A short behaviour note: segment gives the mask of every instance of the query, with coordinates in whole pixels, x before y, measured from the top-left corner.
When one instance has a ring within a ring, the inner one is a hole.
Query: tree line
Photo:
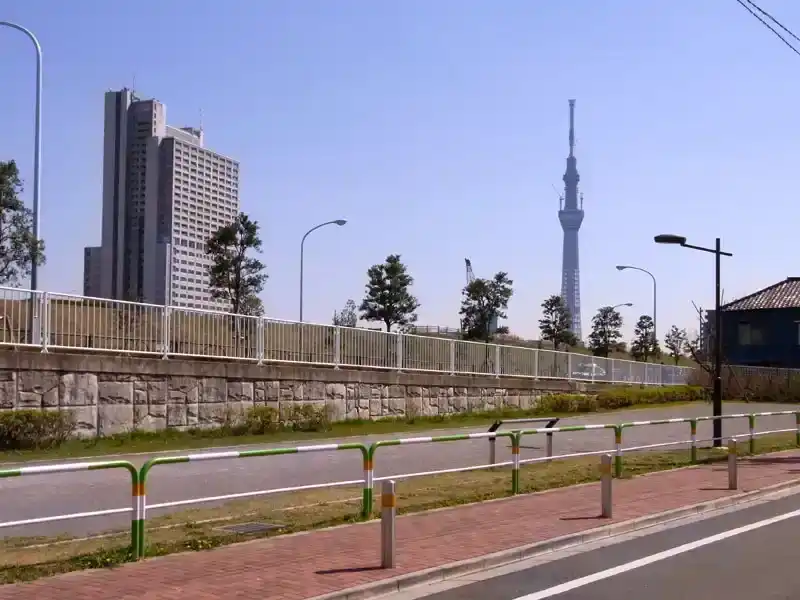
[[[216,231],[206,243],[206,253],[211,259],[209,282],[213,298],[229,302],[232,313],[259,316],[265,312],[259,296],[268,278],[265,265],[253,255],[260,253],[262,246],[258,222],[241,212],[234,221]],[[414,280],[399,254],[391,254],[381,263],[375,264],[368,269],[364,296],[360,304],[349,299],[342,310],[334,313],[333,323],[340,326],[355,327],[359,320],[382,323],[388,331],[409,331],[416,322],[420,302],[411,290]],[[25,207],[20,197],[23,187],[16,162],[12,161],[0,162],[0,285],[17,286],[30,275],[32,266],[45,264],[45,243],[33,235],[33,212]],[[508,331],[507,327],[496,324],[507,317],[508,304],[513,296],[513,280],[502,270],[489,279],[476,278],[463,288],[459,314],[463,339],[489,342]],[[622,339],[623,318],[614,307],[606,306],[599,309],[592,319],[592,328],[586,346],[597,356],[607,357],[614,352],[629,352],[633,358],[644,361],[661,356],[662,351],[654,332],[654,322],[649,315],[639,316],[629,350]],[[561,296],[553,294],[542,303],[542,318],[538,321],[542,340],[551,343],[555,351],[582,345],[571,330],[571,315]],[[690,340],[685,330],[673,325],[664,337],[664,346],[676,365],[685,354],[700,364],[703,360],[698,336]]]
[[[369,268],[364,298],[359,306],[354,300],[348,300],[344,308],[333,314],[333,325],[355,327],[359,320],[382,323],[387,331],[410,331],[416,322],[420,303],[410,290],[414,281],[400,255],[388,255],[385,261]],[[509,333],[507,326],[496,326],[497,320],[506,318],[509,300],[513,297],[513,281],[506,272],[499,272],[489,279],[476,278],[463,288],[459,315],[461,319],[461,334],[464,339],[491,342],[496,336]],[[640,315],[634,329],[634,335],[629,347],[622,339],[623,317],[614,307],[606,306],[599,309],[592,319],[592,328],[585,345],[597,357],[608,357],[615,352],[627,353],[636,360],[645,361],[662,357],[662,350],[655,333],[655,323],[650,315]],[[541,340],[551,343],[555,351],[583,346],[571,330],[572,318],[562,296],[552,295],[542,303],[542,317],[539,322]],[[687,339],[686,331],[673,326],[664,338],[664,345],[676,365],[684,355],[695,356],[693,350],[698,345]]]
[[[391,254],[381,263],[375,264],[368,269],[364,296],[359,306],[350,299],[341,311],[334,313],[333,324],[354,327],[359,320],[382,323],[387,331],[409,332],[416,322],[420,302],[411,290],[414,280],[399,254]],[[459,312],[461,320],[461,330],[465,339],[489,341],[499,334],[508,333],[507,327],[496,326],[497,320],[506,318],[507,305],[513,294],[513,282],[506,272],[498,272],[490,279],[475,278],[462,289],[462,302]]]
[[[248,254],[262,250],[258,224],[242,212],[234,222],[216,232],[208,242],[206,250],[212,261],[209,273],[213,297],[229,301],[233,313],[252,315],[263,315],[263,306],[258,296],[267,281],[264,264]],[[387,332],[412,330],[421,304],[412,291],[414,280],[399,254],[391,254],[382,262],[368,267],[365,293],[359,305],[350,298],[341,310],[333,313],[333,325],[356,328],[359,320],[381,323]],[[499,320],[507,318],[508,303],[514,295],[513,282],[507,272],[501,271],[489,279],[475,278],[463,288],[459,313],[462,337],[466,340],[492,342],[498,335],[509,334],[508,327],[496,325]],[[622,333],[623,317],[615,307],[603,306],[593,316],[586,346],[594,356],[608,357],[615,353],[626,353],[636,360],[645,361],[662,357],[663,351],[655,333],[655,323],[650,315],[641,315],[635,324],[633,337],[629,345],[624,342]],[[542,316],[539,321],[540,339],[551,344],[555,350],[575,348],[584,345],[571,331],[572,317],[561,295],[551,295],[541,304]],[[699,337],[690,339],[685,330],[673,325],[664,337],[664,348],[676,365],[684,355],[701,364],[705,359],[701,355]]]

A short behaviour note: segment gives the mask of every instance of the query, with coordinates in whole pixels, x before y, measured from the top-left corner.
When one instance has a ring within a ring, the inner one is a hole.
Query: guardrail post
[[[796,412],[798,413],[795,413],[796,423],[796,445],[800,447],[800,412]]]
[[[449,355],[450,366],[449,370],[451,375],[455,375],[456,367],[456,344],[454,339],[449,342]]]
[[[614,425],[615,443],[615,476],[619,478],[622,476],[622,429],[623,429],[622,425]]]
[[[511,447],[512,455],[512,495],[518,494],[520,490],[520,455],[521,433],[514,433],[512,436],[512,449]]]
[[[755,436],[756,418],[754,414],[748,415],[749,431],[749,450],[750,454],[755,454]]]
[[[610,454],[601,455],[601,517],[606,518],[612,518],[612,458]]]
[[[496,437],[489,437],[489,464],[492,465],[496,464]]]
[[[362,493],[362,518],[366,520],[371,517],[373,508],[373,480],[374,476],[373,461],[376,446],[372,445],[363,456],[363,465],[364,477]]]
[[[401,371],[403,367],[403,334],[397,332],[396,347],[396,355],[397,353],[396,362],[396,367],[397,371]]]
[[[554,433],[546,433],[546,457],[553,457],[553,439]]]
[[[690,462],[694,465],[697,461],[697,447],[696,443],[697,439],[697,419],[690,419],[691,437]]]
[[[393,480],[383,481],[381,496],[381,567],[384,569],[390,569],[395,567],[396,563],[396,507],[395,482]]]
[[[728,446],[728,490],[734,490],[738,489],[738,471],[737,448],[737,443],[734,437],[730,439]]]
[[[334,369],[339,369],[341,362],[341,330],[339,326],[335,326],[334,329],[333,357]]]
[[[138,560],[144,556],[144,545],[143,534],[145,523],[145,506],[146,500],[144,483],[140,478],[138,472],[134,472],[132,491],[132,505],[131,542],[132,560]]]

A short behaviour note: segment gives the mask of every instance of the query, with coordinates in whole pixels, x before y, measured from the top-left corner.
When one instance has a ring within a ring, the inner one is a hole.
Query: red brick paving
[[[174,555],[126,565],[112,570],[96,570],[62,575],[29,583],[0,586],[0,600],[111,600],[217,600],[235,598],[242,600],[305,600],[319,595],[589,529],[609,523],[623,521],[800,478],[800,453],[787,453],[742,464],[739,476],[740,492],[728,492],[725,466],[708,466],[656,474],[614,482],[614,519],[598,519],[600,494],[597,483],[399,518],[397,531],[398,567],[392,570],[379,569],[379,522],[369,523],[245,543],[203,552]]]

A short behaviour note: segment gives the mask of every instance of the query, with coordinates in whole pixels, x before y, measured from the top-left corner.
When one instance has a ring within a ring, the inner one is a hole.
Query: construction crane
[[[475,276],[472,267],[470,259],[465,258],[466,272],[466,280],[468,286],[475,280]]]
[[[474,273],[470,259],[465,258],[466,276],[467,287],[474,282],[476,278]],[[489,332],[492,334],[497,330],[498,326],[498,319],[497,315],[492,315],[488,324],[489,328]],[[462,330],[463,328],[463,322],[462,324]]]

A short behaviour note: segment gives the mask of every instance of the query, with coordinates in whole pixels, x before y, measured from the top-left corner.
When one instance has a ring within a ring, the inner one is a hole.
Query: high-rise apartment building
[[[212,299],[208,281],[209,260],[205,252],[205,243],[215,231],[234,220],[239,211],[239,163],[205,148],[202,130],[194,128],[177,128],[167,125],[165,105],[153,99],[140,99],[130,89],[105,93],[103,180],[102,238],[100,248],[86,249],[84,281],[93,281],[98,295],[102,297],[207,309],[226,309],[227,303]],[[93,280],[88,273],[99,273]]]
[[[101,275],[100,271],[101,263],[100,257],[101,247],[88,247],[84,248],[84,270],[83,295],[89,297],[98,297],[101,293]]]

